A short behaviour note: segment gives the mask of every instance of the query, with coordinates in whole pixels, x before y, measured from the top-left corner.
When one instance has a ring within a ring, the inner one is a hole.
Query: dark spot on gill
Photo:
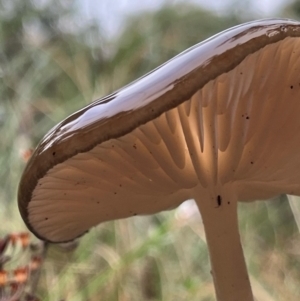
[[[218,195],[217,197],[217,201],[218,207],[221,206],[222,202],[222,198],[221,195]]]
[[[56,154],[56,152],[53,152],[52,155],[55,156]]]
[[[292,86],[291,84],[290,89],[293,89],[293,85]]]

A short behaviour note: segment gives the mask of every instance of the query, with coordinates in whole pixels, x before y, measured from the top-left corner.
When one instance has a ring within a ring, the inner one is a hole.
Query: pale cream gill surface
[[[208,190],[216,196],[222,194],[223,187],[234,186],[239,200],[244,201],[273,196],[279,193],[300,194],[300,39],[286,38],[285,40],[268,46],[249,56],[231,72],[221,75],[207,84],[189,100],[121,138],[109,140],[86,153],[81,153],[49,170],[46,176],[41,179],[34,191],[28,208],[30,225],[42,236],[54,241],[65,241],[74,238],[100,222],[142,214],[150,214],[175,207],[188,198],[193,198],[194,191]]]

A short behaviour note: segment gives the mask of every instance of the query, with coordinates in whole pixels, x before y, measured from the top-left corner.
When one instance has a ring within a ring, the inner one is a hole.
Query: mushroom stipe
[[[175,207],[187,199],[194,198],[202,215],[210,256],[217,301],[254,301],[239,235],[237,217],[237,203],[269,198],[284,193],[300,196],[300,78],[300,23],[291,20],[271,19],[247,23],[225,31],[187,50],[147,75],[103,99],[98,100],[67,118],[50,131],[39,144],[25,169],[20,183],[18,196],[20,212],[29,229],[39,238],[52,242],[63,242],[73,240],[101,222],[128,217],[135,215],[152,214]]]

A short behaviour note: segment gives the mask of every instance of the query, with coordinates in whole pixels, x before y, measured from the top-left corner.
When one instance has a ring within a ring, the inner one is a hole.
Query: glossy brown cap
[[[62,242],[72,240],[100,222],[142,214],[150,214],[172,208],[189,198],[193,198],[196,187],[212,197],[213,202],[227,189],[234,190],[239,200],[244,201],[268,197],[281,193],[300,194],[300,170],[300,75],[300,23],[289,20],[262,20],[241,25],[225,31],[189,49],[140,79],[120,90],[93,103],[67,118],[50,131],[39,144],[25,170],[20,183],[18,196],[20,212],[28,227],[40,238],[54,242]]]

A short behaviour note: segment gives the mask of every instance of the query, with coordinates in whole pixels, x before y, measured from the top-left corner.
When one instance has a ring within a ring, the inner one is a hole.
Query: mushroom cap
[[[227,191],[233,191],[241,202],[267,198],[281,193],[300,194],[300,78],[300,23],[290,20],[270,19],[247,23],[225,31],[187,50],[138,80],[110,95],[94,102],[67,118],[51,130],[42,140],[31,157],[21,179],[18,196],[20,212],[29,229],[42,239],[54,242],[69,241],[81,235],[100,222],[143,214],[151,214],[176,207],[182,202],[195,196],[196,190],[214,201]]]

